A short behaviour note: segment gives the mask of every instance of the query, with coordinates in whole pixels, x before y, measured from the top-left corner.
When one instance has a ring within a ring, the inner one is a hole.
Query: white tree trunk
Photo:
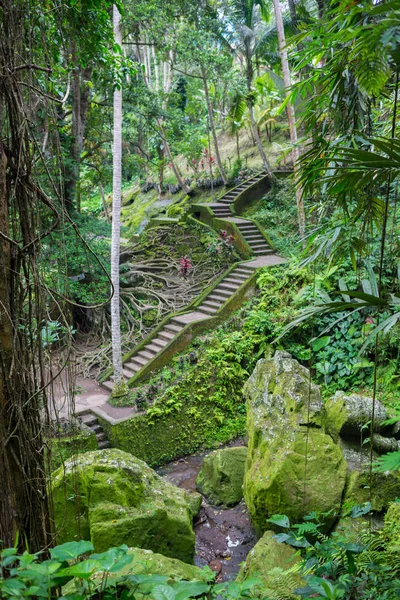
[[[206,72],[204,68],[203,63],[200,63],[204,89],[209,119],[209,123],[212,134],[213,139],[216,158],[221,177],[223,181],[224,185],[227,185],[227,179],[220,155],[214,120],[213,111],[210,98],[208,85],[207,76]]]
[[[112,214],[111,271],[111,279],[114,290],[113,296],[111,300],[111,321],[112,351],[114,375],[114,388],[117,396],[119,395],[123,384],[122,363],[120,317],[120,275],[119,271],[120,253],[120,222],[121,200],[121,173],[122,151],[122,89],[114,89],[113,106],[113,191]],[[116,5],[113,5],[113,23],[115,43],[121,46],[120,14]]]
[[[295,113],[293,104],[289,101],[287,105],[287,115],[289,124],[290,136],[293,147],[292,151],[296,191],[296,197],[298,217],[300,237],[304,239],[305,231],[305,221],[304,202],[302,196],[302,190],[299,181],[299,153]],[[278,38],[286,97],[290,95],[291,81],[291,77],[286,47],[286,43],[281,10],[280,5],[280,0],[273,0]]]

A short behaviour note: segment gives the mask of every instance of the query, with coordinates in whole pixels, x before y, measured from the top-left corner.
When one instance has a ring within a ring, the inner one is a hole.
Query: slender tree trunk
[[[239,131],[240,130],[236,129],[236,142],[237,158],[239,162],[240,160],[240,152],[239,135]]]
[[[80,191],[79,186],[81,159],[84,143],[84,136],[86,124],[87,113],[89,105],[90,88],[87,84],[91,77],[92,70],[91,67],[82,68],[76,64],[73,74],[72,81],[72,116],[71,131],[72,137],[69,160],[67,163],[65,171],[65,191],[66,205],[69,210],[75,208],[80,212]]]
[[[171,166],[177,180],[181,187],[187,194],[190,192],[190,188],[184,182],[177,166],[174,160],[167,140],[165,130],[161,118],[157,119],[158,128],[164,144],[166,153]]]
[[[100,180],[99,184],[99,188],[103,206],[104,213],[107,221],[108,222],[110,221],[110,217],[109,212],[107,205],[105,196],[104,189],[102,182]]]
[[[248,106],[250,121],[252,136],[256,143],[261,158],[265,169],[270,177],[274,178],[269,162],[264,151],[260,137],[258,134],[257,128],[254,116],[253,103],[252,95],[253,91],[252,85],[253,71],[251,63],[251,58],[247,57],[246,61],[247,75],[248,101]]]
[[[305,218],[304,203],[302,195],[302,191],[299,180],[299,152],[295,113],[293,104],[289,101],[286,106],[290,133],[291,142],[293,147],[292,151],[296,192],[296,197],[300,237],[304,239],[305,233]],[[286,98],[290,95],[291,81],[291,77],[286,46],[282,15],[280,5],[280,0],[273,0],[279,45],[285,89]]]
[[[121,200],[122,134],[122,87],[114,89],[113,109],[114,111],[113,128],[113,191],[112,214],[112,236],[111,259],[111,279],[114,293],[111,302],[111,321],[112,349],[114,376],[114,385],[113,394],[118,396],[126,393],[122,369],[121,333],[120,324],[120,273],[119,269],[120,257],[120,222]],[[113,5],[113,22],[115,43],[121,47],[120,13],[116,5]]]
[[[220,155],[214,120],[213,111],[210,98],[208,85],[206,73],[204,67],[202,63],[200,63],[203,82],[208,112],[210,128],[212,133],[213,140],[217,163],[224,185],[228,184],[227,183],[227,179]]]

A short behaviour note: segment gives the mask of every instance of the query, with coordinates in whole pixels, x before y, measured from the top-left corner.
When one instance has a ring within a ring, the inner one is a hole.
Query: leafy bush
[[[234,582],[218,584],[212,583],[213,573],[209,570],[208,581],[194,581],[175,580],[166,576],[146,574],[121,574],[121,570],[129,566],[133,560],[133,554],[128,552],[128,547],[123,545],[99,554],[88,554],[94,550],[90,541],[72,541],[50,549],[50,559],[39,553],[31,554],[27,551],[20,555],[15,548],[7,548],[0,553],[0,597],[5,600],[9,598],[44,598],[51,600],[62,597],[66,600],[86,600],[91,598],[99,600],[108,600],[117,599],[126,600],[130,598],[147,597],[156,600],[186,600],[190,598],[222,598],[238,600],[251,597],[250,590],[257,586],[258,581],[253,579],[240,584]]]
[[[285,530],[275,536],[278,541],[288,544],[301,551],[303,560],[300,570],[307,586],[296,590],[296,593],[306,600],[321,598],[328,600],[394,600],[400,597],[400,567],[397,556],[386,549],[384,536],[379,532],[371,532],[366,521],[364,529],[361,527],[356,541],[337,531],[328,536],[320,532],[324,517],[314,512],[306,516],[303,523],[291,525],[286,515],[274,515],[269,521],[273,526]],[[349,516],[350,519],[360,519],[370,512],[371,506],[367,504],[353,507]]]

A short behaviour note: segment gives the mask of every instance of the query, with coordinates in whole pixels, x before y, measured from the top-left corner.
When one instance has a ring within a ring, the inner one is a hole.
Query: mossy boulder
[[[128,554],[132,556],[132,562],[113,574],[114,577],[120,578],[126,575],[154,575],[167,577],[170,584],[179,581],[192,581],[208,583],[212,583],[215,577],[215,573],[211,571],[208,567],[201,569],[195,566],[187,564],[177,559],[167,557],[149,550],[138,548],[130,548]],[[67,597],[71,596],[77,592],[74,582],[71,582],[63,587],[63,596]],[[91,579],[96,586],[103,581],[103,573],[99,573],[94,575]],[[135,599],[149,598],[142,594],[135,593]]]
[[[90,539],[98,553],[104,551],[111,547],[123,544],[149,549],[173,558],[177,558],[188,563],[193,563],[195,539],[192,527],[192,511],[187,501],[185,492],[162,479],[147,464],[127,453],[114,449],[86,453],[72,458],[53,474],[52,489],[54,504],[54,512],[57,534],[57,542],[61,543],[74,539]]]
[[[369,436],[369,427],[364,427],[372,420],[373,406],[373,398],[357,394],[352,394],[348,395],[339,390],[334,396],[327,400],[325,408],[328,414],[336,416],[336,426],[342,438],[359,438],[361,433],[365,432],[365,437]],[[380,424],[387,418],[387,414],[386,410],[380,401],[375,400],[374,421],[374,431],[378,433],[389,433],[393,426],[385,427]]]
[[[247,429],[249,440],[244,483],[244,496],[253,522],[259,531],[267,529],[267,519],[274,514],[285,514],[294,522],[299,521],[310,511],[328,512],[333,509],[339,511],[347,474],[347,465],[340,448],[323,428],[323,409],[319,388],[310,382],[309,371],[303,367],[286,352],[277,352],[273,358],[260,360],[244,388],[247,407]],[[335,518],[333,512],[325,526],[331,526]]]
[[[220,505],[233,506],[239,503],[243,496],[243,482],[247,452],[247,448],[243,446],[227,448],[214,451],[205,457],[199,474],[196,481],[196,486],[199,491],[205,495],[210,503],[214,505]]]
[[[352,506],[362,504],[371,501],[372,510],[377,513],[385,512],[389,508],[390,504],[400,497],[400,476],[394,472],[388,472],[380,473],[372,472],[372,479],[370,483],[370,477],[369,468],[362,471],[352,471],[349,475],[345,493],[343,500],[343,507],[344,511],[349,510]]]
[[[387,548],[390,552],[394,552],[400,554],[400,502],[396,502],[391,504],[385,516],[384,523],[384,528],[383,532],[385,537],[387,541]]]
[[[280,543],[274,539],[274,532],[270,531],[266,531],[263,536],[257,543],[247,556],[246,562],[242,565],[237,578],[238,583],[242,583],[247,579],[255,577],[261,579],[260,590],[252,589],[252,597],[271,598],[284,598],[288,600],[298,598],[293,591],[299,587],[303,587],[305,584],[298,571],[298,564],[301,560],[292,547],[284,543]]]
[[[202,569],[193,565],[190,565],[179,560],[162,555],[145,549],[137,548],[130,548],[128,554],[133,555],[133,561],[115,574],[119,576],[126,574],[146,574],[166,576],[171,580],[184,580],[189,581],[194,580],[206,582],[214,580],[215,574],[208,568]]]

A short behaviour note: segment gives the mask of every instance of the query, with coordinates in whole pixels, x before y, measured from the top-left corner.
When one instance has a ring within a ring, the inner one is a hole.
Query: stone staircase
[[[262,171],[262,172],[247,180],[238,186],[230,190],[215,203],[208,204],[207,206],[211,208],[214,213],[216,217],[221,218],[232,217],[232,206],[235,200],[243,191],[262,180],[267,175],[266,171]]]
[[[195,305],[195,309],[182,314],[171,316],[160,330],[155,330],[154,334],[150,335],[146,344],[140,344],[137,351],[130,354],[123,364],[123,376],[128,382],[137,376],[140,371],[155,359],[165,354],[165,365],[170,359],[170,343],[184,335],[188,325],[197,322],[213,319],[238,290],[243,285],[251,278],[257,268],[268,265],[279,264],[285,261],[274,253],[272,249],[256,224],[252,221],[236,217],[232,212],[233,204],[237,196],[249,187],[255,184],[265,177],[266,173],[262,172],[228,192],[215,203],[207,204],[215,216],[235,225],[240,235],[249,246],[255,260],[239,263],[224,276],[199,303]],[[100,383],[104,388],[111,392],[115,378],[111,375]]]
[[[77,415],[81,422],[87,426],[91,431],[95,433],[99,450],[105,449],[110,447],[110,443],[100,425],[97,416],[89,410],[85,412]]]

